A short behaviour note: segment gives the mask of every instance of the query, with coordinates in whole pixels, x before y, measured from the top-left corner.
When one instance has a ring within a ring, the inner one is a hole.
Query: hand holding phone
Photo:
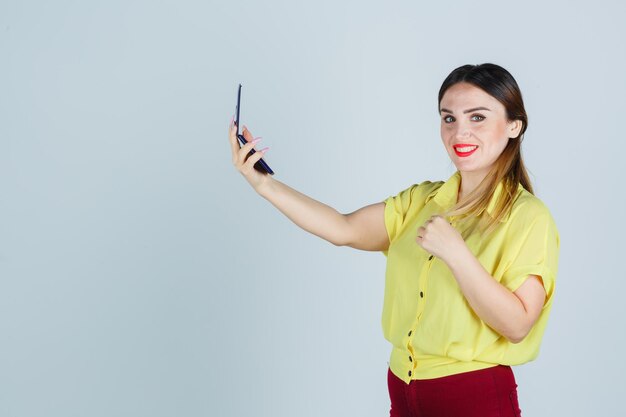
[[[237,102],[235,115],[235,122],[237,129],[236,136],[240,143],[241,141],[240,148],[248,142],[244,136],[244,135],[239,133],[240,119],[240,113],[241,91],[242,86],[243,85],[239,84],[237,98]],[[265,161],[261,158],[254,164],[254,168],[262,173],[267,174],[273,175],[274,172]],[[249,156],[253,155],[257,151],[252,148],[248,155]]]

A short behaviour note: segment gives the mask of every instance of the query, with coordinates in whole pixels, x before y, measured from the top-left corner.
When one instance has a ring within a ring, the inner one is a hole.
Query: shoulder
[[[446,182],[441,180],[437,181],[434,181],[426,180],[416,185],[423,189],[424,191],[431,192],[439,189],[439,188]]]
[[[425,180],[420,183],[414,185],[414,191],[417,197],[419,197],[422,199],[426,199],[431,196],[435,194],[437,190],[442,187],[445,183],[445,181],[437,181]]]
[[[556,224],[551,212],[547,205],[538,197],[534,195],[522,187],[520,187],[520,190],[516,199],[511,209],[510,222],[515,226],[525,229],[535,224],[540,223],[546,225],[550,225],[556,228]]]
[[[425,199],[435,191],[439,189],[444,183],[444,181],[434,181],[426,180],[418,183],[414,183],[403,189],[398,192],[394,195],[389,196],[385,201],[391,201],[399,198],[404,199],[408,199],[412,201]]]

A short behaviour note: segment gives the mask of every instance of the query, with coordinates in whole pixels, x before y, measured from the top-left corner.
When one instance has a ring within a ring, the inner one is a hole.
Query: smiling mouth
[[[475,145],[470,145],[472,146],[455,146],[454,148],[455,152],[458,156],[465,157],[470,155],[474,153],[474,151],[479,147]]]

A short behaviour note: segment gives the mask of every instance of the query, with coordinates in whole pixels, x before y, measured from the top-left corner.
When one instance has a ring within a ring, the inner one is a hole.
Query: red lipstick
[[[477,145],[469,144],[455,144],[457,145],[453,145],[453,147],[457,156],[461,157],[465,157],[469,156],[475,152],[478,147]],[[473,147],[475,148],[467,152],[461,152],[457,149],[460,148],[465,148],[468,147]]]

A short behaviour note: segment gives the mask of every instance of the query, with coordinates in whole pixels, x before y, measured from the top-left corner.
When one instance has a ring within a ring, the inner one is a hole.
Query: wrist
[[[462,241],[456,246],[447,254],[445,259],[441,258],[446,264],[452,272],[453,272],[461,266],[467,264],[467,259],[473,255],[464,241]]]
[[[269,174],[266,174],[255,188],[255,190],[258,194],[264,198],[267,198],[268,194],[272,191],[270,189],[272,186],[272,182],[274,181],[273,177]]]

